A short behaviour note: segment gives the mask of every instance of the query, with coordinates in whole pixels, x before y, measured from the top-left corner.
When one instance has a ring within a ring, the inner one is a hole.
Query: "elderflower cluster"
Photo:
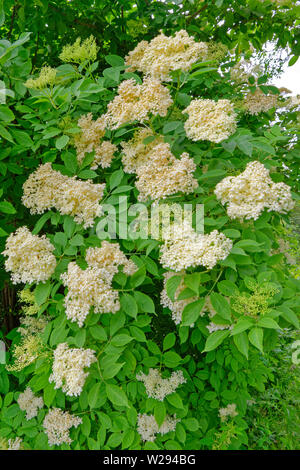
[[[62,51],[59,57],[63,62],[70,62],[78,64],[81,64],[86,61],[94,62],[97,57],[98,47],[97,47],[95,38],[91,35],[90,37],[86,39],[82,42],[80,37],[76,39],[76,40],[72,45],[68,45],[64,46]]]
[[[229,404],[224,408],[220,408],[219,411],[219,415],[221,419],[222,422],[224,422],[229,418],[227,417],[231,417],[233,418],[238,415],[237,411],[236,410],[236,405],[234,402],[233,404]]]
[[[173,226],[173,233],[165,239],[161,249],[160,261],[164,268],[173,270],[177,272],[190,267],[195,267],[201,265],[211,270],[216,265],[218,261],[223,260],[227,257],[231,250],[232,246],[232,241],[223,234],[215,230],[209,234],[199,234],[194,230],[189,222],[185,220],[181,223],[175,223]]]
[[[141,128],[135,132],[132,139],[126,142],[125,141],[121,142],[122,150],[123,150],[122,161],[125,172],[131,174],[136,172],[139,167],[145,164],[149,161],[149,153],[155,148],[158,143],[163,143],[163,136],[160,135],[156,136],[153,133],[149,128]],[[148,143],[147,140],[151,140]]]
[[[13,355],[14,359],[14,363],[6,366],[6,370],[14,372],[18,372],[22,370],[26,367],[34,362],[38,357],[42,357],[44,351],[43,345],[39,335],[32,334],[23,336],[21,342],[17,345],[14,346]]]
[[[32,173],[23,185],[23,189],[24,193],[22,199],[23,204],[28,208],[32,214],[40,214],[54,207],[63,215],[71,215],[78,224],[83,223],[84,228],[92,226],[94,222],[95,217],[101,215],[101,207],[99,203],[103,195],[105,184],[93,184],[90,180],[85,181],[77,180],[76,177],[70,177],[63,175],[58,171],[53,170],[50,163],[40,165],[36,171]]]
[[[141,41],[132,52],[131,50],[125,60],[125,64],[131,67],[127,70],[132,71],[138,70],[143,73],[161,81],[171,81],[172,79],[169,74],[171,71],[180,70],[186,71],[190,69],[191,65],[199,60],[206,60],[208,51],[207,43],[201,42],[195,42],[193,37],[189,35],[184,29],[176,32],[174,37],[161,33],[149,42],[145,41]]]
[[[53,86],[55,84],[56,78],[56,73],[57,73],[56,69],[52,68],[48,66],[44,66],[41,70],[38,78],[34,79],[31,78],[26,81],[24,85],[28,88],[39,90],[43,89],[49,86]]]
[[[68,292],[65,298],[66,317],[77,324],[82,327],[92,305],[95,313],[115,313],[120,309],[119,296],[118,291],[112,289],[111,283],[113,277],[118,271],[118,267],[122,265],[124,274],[130,275],[134,273],[137,268],[133,262],[127,259],[120,249],[118,244],[103,241],[101,248],[89,248],[86,253],[87,268],[83,270],[74,262],[69,263],[67,273],[62,273],[61,278],[64,285],[68,287]]]
[[[181,370],[177,371],[173,371],[170,378],[162,378],[160,372],[156,369],[150,368],[148,375],[141,373],[136,375],[136,379],[143,382],[145,386],[147,394],[149,398],[153,398],[162,402],[166,396],[173,393],[180,385],[186,382],[186,381]]]
[[[232,219],[258,219],[264,209],[281,213],[286,213],[294,207],[294,203],[292,199],[290,187],[282,182],[278,183],[274,183],[269,175],[269,171],[259,161],[254,161],[247,164],[245,171],[237,176],[228,176],[218,183],[214,191],[218,200],[220,200],[223,205],[227,204],[227,214]]]
[[[52,254],[54,247],[44,234],[40,237],[32,234],[26,226],[19,228],[7,238],[5,249],[2,254],[8,257],[5,262],[5,270],[11,273],[11,279],[14,284],[21,283],[43,282],[49,279],[55,270],[56,266],[56,257]]]
[[[20,437],[16,437],[13,441],[13,439],[8,439],[8,449],[6,450],[21,450],[21,446],[23,441]]]
[[[82,391],[86,378],[90,374],[84,371],[85,368],[90,367],[93,362],[96,362],[95,351],[90,349],[78,348],[68,348],[68,343],[60,343],[54,351],[54,359],[52,367],[52,373],[49,378],[49,383],[54,382],[54,388],[56,389],[61,388],[64,393],[69,396],[79,396]]]
[[[21,335],[22,336],[40,334],[43,332],[48,322],[45,317],[42,317],[42,316],[38,318],[30,316],[25,316],[20,319],[20,323],[21,325],[17,330]]]
[[[17,402],[19,406],[22,411],[26,411],[26,419],[29,420],[37,416],[38,412],[38,408],[39,409],[43,408],[44,403],[42,397],[36,397],[33,393],[31,389],[32,388],[27,387],[24,392],[20,394],[17,400]]]
[[[279,95],[271,93],[265,94],[260,88],[256,88],[255,93],[249,92],[247,93],[243,101],[243,106],[247,113],[252,115],[256,115],[262,112],[266,112],[275,107],[277,107],[278,103],[278,99]]]
[[[69,435],[69,431],[71,427],[77,428],[82,422],[81,417],[73,416],[66,411],[56,408],[50,409],[43,422],[43,426],[44,430],[48,437],[48,442],[50,446],[56,445],[60,445],[64,443],[71,444],[72,441]]]
[[[164,421],[160,427],[158,425],[153,415],[139,414],[138,417],[138,423],[137,430],[141,437],[142,441],[148,441],[152,442],[156,439],[156,434],[159,433],[163,435],[169,433],[167,432],[175,431],[177,423],[181,421],[175,417],[177,416],[172,417],[167,415]]]
[[[77,153],[77,160],[80,165],[84,159],[86,153],[95,152],[94,159],[91,165],[91,169],[97,169],[99,165],[102,168],[106,168],[110,166],[112,160],[117,147],[109,141],[102,141],[105,134],[105,121],[103,115],[94,121],[92,117],[92,113],[88,113],[87,115],[83,115],[78,121],[78,125],[81,129],[81,133],[76,135],[74,140]]]
[[[254,281],[252,286],[248,284],[248,288],[251,288],[252,293],[244,292],[238,294],[233,297],[232,302],[232,307],[234,311],[242,315],[249,316],[256,318],[264,315],[269,312],[270,308],[270,302],[276,293],[278,292],[277,289],[268,284],[260,285]]]
[[[185,151],[178,159],[172,154],[169,143],[161,143],[156,145],[153,149],[149,151],[146,162],[138,167],[136,171],[137,176],[137,180],[135,184],[140,193],[138,197],[138,201],[145,201],[149,198],[153,200],[161,199],[174,194],[181,192],[188,194],[194,191],[198,186],[197,180],[193,177],[193,173],[197,168],[192,158]]]
[[[185,299],[178,300],[178,298],[181,293],[186,287],[182,278],[179,285],[176,290],[174,297],[174,301],[171,300],[167,293],[166,287],[167,281],[175,275],[170,271],[163,274],[164,278],[164,287],[161,293],[161,304],[162,306],[170,309],[172,314],[172,319],[175,324],[180,324],[182,320],[182,314],[184,309],[188,304],[197,300],[198,298],[197,296]],[[185,271],[178,273],[183,276],[185,275]]]
[[[21,306],[22,312],[26,315],[34,315],[38,313],[40,307],[38,305],[35,300],[34,292],[32,292],[29,288],[25,288],[18,292],[18,296],[20,301],[23,305]]]
[[[221,142],[235,132],[236,128],[236,116],[233,105],[229,100],[223,99],[216,101],[208,99],[194,99],[183,112],[188,114],[188,118],[184,126],[187,137],[193,141],[206,140],[217,143]]]
[[[140,122],[144,122],[149,118],[149,114],[155,115],[166,116],[168,108],[173,103],[169,90],[162,85],[158,80],[147,77],[142,84],[138,84],[134,79],[125,80],[118,86],[118,94],[108,105],[107,112],[104,116],[106,125],[109,129],[115,129],[122,125],[136,120]]]

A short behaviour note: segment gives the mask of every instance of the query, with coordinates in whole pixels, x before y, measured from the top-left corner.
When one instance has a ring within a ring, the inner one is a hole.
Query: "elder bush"
[[[0,106],[0,134],[4,143],[1,153],[1,173],[12,172],[15,179],[4,179],[4,197],[0,208],[7,216],[1,235],[6,237],[5,267],[17,287],[22,314],[19,327],[12,329],[4,338],[8,348],[6,364],[0,365],[0,432],[2,448],[51,449],[245,449],[248,445],[246,414],[253,389],[262,392],[273,373],[264,359],[277,345],[278,332],[299,328],[300,282],[291,274],[280,242],[298,193],[298,177],[293,161],[299,157],[295,135],[299,102],[267,82],[267,77],[252,70],[237,72],[237,58],[226,48],[220,46],[221,54],[215,54],[208,45],[182,31],[176,36],[159,34],[150,42],[139,43],[126,59],[114,54],[106,56],[107,67],[99,74],[96,59],[97,46],[93,38],[64,49],[60,57],[66,63],[29,77],[30,59],[25,47],[30,35],[24,34],[14,43],[2,41],[1,67],[4,74],[18,73],[18,83],[7,83],[7,103]],[[189,204],[195,213],[198,204],[204,204],[204,234],[195,232],[195,217],[191,222],[175,225],[172,237],[123,237],[122,210],[116,223],[116,239],[96,236],[108,221],[100,206],[119,207],[121,195],[132,205],[142,200],[147,210],[154,204]],[[15,214],[14,225],[10,223],[10,214]]]

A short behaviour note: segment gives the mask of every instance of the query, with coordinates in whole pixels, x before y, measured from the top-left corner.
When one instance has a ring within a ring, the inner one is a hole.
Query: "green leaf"
[[[178,365],[182,360],[180,356],[174,351],[168,351],[163,354],[164,365],[165,363],[166,367],[174,368],[178,366]]]
[[[96,172],[92,170],[88,169],[86,169],[79,172],[78,177],[82,179],[93,179],[97,177],[98,176]]]
[[[147,295],[141,292],[137,291],[135,291],[134,294],[134,296],[136,300],[139,307],[140,311],[147,313],[155,313],[155,307],[153,302],[151,298]]]
[[[78,166],[76,154],[75,154],[71,152],[63,152],[62,157],[62,159],[67,170],[71,172],[73,176],[74,175],[75,175]]]
[[[124,173],[122,169],[120,169],[111,174],[109,182],[109,185],[111,190],[118,186],[119,186],[124,175]]]
[[[248,336],[250,343],[253,345],[262,352],[263,352],[263,329],[258,327],[254,327],[249,333]]]
[[[8,132],[6,128],[1,125],[0,126],[0,136],[6,140],[10,141],[10,142],[14,143],[12,135]]]
[[[217,285],[218,289],[220,292],[222,294],[226,296],[232,296],[237,294],[238,293],[238,289],[236,285],[231,281],[227,280],[221,280]]]
[[[184,278],[184,284],[189,288],[194,291],[198,296],[199,292],[199,288],[201,281],[201,274],[199,273],[195,273],[187,275]]]
[[[0,121],[9,122],[13,121],[15,118],[14,114],[10,109],[9,107],[4,105],[0,105]]]
[[[280,329],[280,327],[275,320],[269,317],[261,317],[258,322],[258,326],[266,328],[276,329]]]
[[[55,145],[58,150],[62,150],[68,143],[70,139],[69,138],[67,135],[62,135],[62,136],[56,139]]]
[[[284,305],[282,305],[277,309],[280,311],[280,315],[289,323],[290,323],[295,326],[295,328],[299,329],[299,321],[297,315],[289,308]]]
[[[207,338],[205,346],[203,352],[206,352],[211,351],[217,348],[225,339],[229,334],[230,332],[227,330],[219,330],[214,332]]]
[[[89,417],[87,415],[83,415],[82,420],[81,427],[80,425],[83,435],[87,437],[90,435],[91,427],[91,423]]]
[[[155,404],[154,411],[154,416],[157,423],[159,427],[162,425],[165,419],[166,415],[166,408],[163,402],[159,402]]]
[[[100,341],[106,341],[107,339],[107,335],[103,327],[99,325],[95,325],[90,327],[89,330],[93,338]]]
[[[15,214],[16,212],[16,210],[10,202],[5,201],[1,201],[0,204],[0,212],[8,214]]]
[[[249,342],[248,337],[245,331],[235,335],[233,338],[233,340],[238,350],[248,359]]]
[[[35,300],[36,302],[39,306],[46,302],[50,294],[52,286],[49,280],[45,283],[39,283],[36,287],[34,291]]]
[[[54,387],[54,383],[50,383],[44,388],[43,395],[45,405],[49,408],[53,402],[56,395],[57,391]]]
[[[124,64],[124,59],[118,55],[112,54],[104,57],[107,63],[113,67],[118,66],[123,66]]]
[[[175,300],[175,296],[177,289],[181,282],[182,278],[182,276],[174,275],[167,280],[166,285],[166,289],[168,297],[173,301]]]
[[[231,332],[231,335],[236,335],[252,327],[254,322],[249,319],[245,318],[239,318],[235,325],[234,326]]]
[[[121,334],[114,336],[111,341],[111,344],[114,346],[118,347],[123,346],[127,344],[133,340],[133,338],[128,335],[124,334]]]
[[[96,406],[100,390],[101,384],[98,382],[93,385],[88,394],[88,403],[90,407],[91,408],[95,408]]]
[[[13,130],[11,131],[14,138],[18,144],[28,148],[32,147],[34,144],[31,138],[26,132],[19,130]]]
[[[198,300],[193,302],[192,302],[185,306],[185,307],[182,314],[182,320],[181,325],[183,326],[187,326],[192,324],[196,322],[196,321],[199,317],[201,313],[205,303],[205,298],[202,298]]]
[[[75,246],[82,246],[84,245],[84,241],[85,241],[82,235],[78,234],[77,234],[69,241],[70,245]]]
[[[173,347],[176,341],[176,337],[174,333],[170,333],[164,338],[163,343],[163,350],[165,351]]]
[[[132,295],[125,293],[124,293],[120,299],[120,303],[125,313],[134,318],[138,317],[137,316],[138,311],[138,307],[137,303],[135,299]]]
[[[210,300],[213,307],[218,314],[219,315],[223,318],[227,320],[231,320],[231,315],[230,306],[227,300],[221,295],[215,292],[210,295]]]
[[[125,393],[121,388],[116,385],[112,384],[106,384],[106,393],[108,398],[111,402],[114,405],[118,407],[122,406],[129,407],[128,401],[127,397]]]
[[[171,394],[166,396],[167,401],[173,406],[176,408],[182,409],[183,407],[183,403],[181,397],[177,394],[179,393],[173,393]]]

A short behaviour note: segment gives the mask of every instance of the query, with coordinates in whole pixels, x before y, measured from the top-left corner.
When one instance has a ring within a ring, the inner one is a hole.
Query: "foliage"
[[[230,69],[250,51],[250,41],[258,50],[266,40],[275,39],[280,47],[290,46],[292,57],[297,55],[295,18],[297,6],[276,6],[270,1],[229,2],[225,1],[197,2],[101,1],[95,2],[37,1],[32,5],[4,0],[5,11],[12,7],[12,17],[1,26],[8,39],[0,40],[0,67],[6,102],[0,105],[0,167],[2,192],[0,210],[4,214],[0,227],[3,251],[7,235],[26,224],[35,234],[46,234],[55,248],[57,268],[48,282],[19,287],[20,298],[15,314],[47,320],[42,332],[31,332],[27,346],[29,361],[21,371],[13,367],[16,348],[24,348],[24,338],[18,327],[0,332],[7,346],[7,367],[0,363],[0,437],[6,440],[21,436],[24,449],[50,449],[42,424],[48,410],[57,407],[83,419],[81,424],[69,432],[73,442],[61,444],[60,449],[240,449],[260,447],[253,426],[255,411],[249,410],[249,402],[255,392],[262,403],[267,383],[274,380],[278,363],[274,352],[280,331],[285,335],[299,327],[300,281],[294,277],[285,261],[284,253],[278,252],[278,240],[289,221],[288,215],[264,211],[257,220],[232,220],[214,194],[215,185],[225,177],[242,173],[250,160],[264,163],[274,182],[289,182],[295,199],[299,201],[299,130],[296,111],[282,107],[253,115],[246,113],[242,105],[245,93],[257,90],[279,95],[279,90],[269,84],[265,75],[238,85],[230,77]],[[139,124],[134,121],[104,134],[118,149],[110,167],[90,169],[95,154],[87,153],[81,164],[77,161],[75,144],[80,116],[91,112],[95,119],[103,114],[116,95],[118,85],[131,77],[141,84],[141,74],[128,72],[123,57],[142,39],[152,39],[162,27],[167,36],[183,27],[199,41],[218,41],[235,50],[235,55],[228,53],[221,59],[195,63],[188,72],[172,71],[172,81],[166,84],[174,102],[165,117],[152,116],[146,124],[168,144],[176,157],[187,151],[197,165],[194,175],[200,185],[195,192],[167,197],[166,202],[204,204],[205,231],[220,230],[233,242],[232,252],[209,271],[202,266],[188,269],[186,274],[179,273],[166,284],[167,295],[172,301],[181,280],[185,286],[180,299],[194,299],[184,308],[181,325],[172,322],[170,309],[160,303],[164,270],[159,261],[160,240],[123,239],[117,227],[118,242],[122,251],[137,265],[137,271],[129,276],[120,271],[113,277],[113,287],[120,294],[120,310],[116,313],[94,313],[92,308],[82,328],[66,317],[64,302],[67,293],[60,276],[73,261],[84,270],[87,248],[102,246],[95,229],[103,217],[97,218],[93,227],[85,229],[69,216],[52,209],[41,215],[31,215],[21,202],[24,182],[40,163],[51,162],[54,169],[67,176],[107,184],[103,201],[117,207],[119,196],[127,196],[130,204],[138,202],[134,175],[123,172],[120,141],[130,140]],[[191,142],[185,134],[183,111],[194,97],[209,99],[227,99],[234,103],[237,114],[237,131],[219,144],[206,141]],[[48,381],[52,372],[54,351],[60,343],[95,351],[96,360],[91,365],[80,396],[70,396]],[[99,48],[98,60],[78,63],[61,63],[58,58],[63,46],[61,39],[65,34],[70,42],[80,36],[86,40],[86,24],[91,27]],[[162,401],[149,397],[136,374],[158,368],[166,379],[175,371],[182,371],[186,382]],[[157,435],[154,442],[143,442],[137,428],[138,414],[154,415],[157,425],[161,426],[168,414],[179,419],[175,431]],[[27,386],[45,401],[35,418],[28,420],[16,401]],[[56,70],[55,78],[35,88],[24,86],[28,79],[37,78],[44,64]],[[238,414],[222,422],[218,410],[234,403]],[[210,317],[206,309],[208,301],[214,312],[213,322],[226,328],[209,331]],[[2,272],[2,287],[8,282],[8,274]],[[294,442],[281,440],[282,445],[293,446]]]

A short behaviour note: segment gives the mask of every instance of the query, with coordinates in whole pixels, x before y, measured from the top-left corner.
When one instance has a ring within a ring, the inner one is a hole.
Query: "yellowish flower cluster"
[[[82,419],[76,416],[73,416],[66,411],[62,411],[61,409],[57,408],[50,409],[43,422],[43,426],[44,430],[48,437],[48,442],[50,446],[56,445],[60,445],[64,443],[71,444],[72,441],[69,435],[69,431],[72,426],[76,428],[82,423]]]
[[[27,80],[24,85],[28,88],[39,90],[43,89],[49,86],[53,86],[55,84],[56,78],[56,73],[57,73],[56,69],[52,68],[48,66],[46,66],[41,69],[39,77],[35,79],[31,79],[33,78]]]
[[[194,191],[198,186],[197,180],[193,177],[193,173],[196,169],[196,165],[185,151],[178,160],[171,152],[169,143],[160,143],[150,150],[147,156],[147,160],[144,164],[139,166],[136,171],[137,176],[136,187],[139,191],[138,201],[145,201],[149,198],[153,200],[157,200],[181,192],[188,194]]]
[[[123,269],[124,273],[131,275],[137,268],[134,263],[128,260],[122,252],[118,244],[110,243],[103,240],[101,248],[89,248],[86,253],[87,269],[83,270],[74,262],[69,263],[68,268],[68,272],[60,275],[64,285],[68,287],[68,292],[65,298],[66,315],[72,321],[77,322],[81,328],[92,306],[95,313],[116,313],[120,308],[118,291],[112,289],[111,282],[113,277],[118,271],[118,266],[123,265]]]
[[[18,292],[19,301],[23,303],[22,307],[21,307],[24,314],[27,315],[34,315],[38,313],[40,307],[38,305],[35,300],[34,292],[29,289],[30,288],[25,288]]]
[[[21,343],[14,347],[13,353],[14,359],[14,363],[6,366],[6,370],[14,372],[18,372],[22,370],[26,367],[34,362],[38,357],[42,357],[43,353],[43,345],[39,336],[37,335],[27,335],[22,338]]]
[[[251,288],[254,293],[243,292],[238,294],[233,297],[232,302],[232,307],[236,312],[246,316],[251,316],[257,318],[264,315],[269,312],[270,308],[270,302],[273,296],[277,293],[276,289],[268,284],[260,285],[255,282]]]
[[[139,414],[138,417],[138,423],[137,430],[141,437],[142,441],[148,441],[152,442],[156,439],[156,434],[159,433],[162,435],[169,433],[167,432],[175,431],[177,423],[181,420],[176,418],[176,416],[172,417],[167,415],[164,421],[160,427],[158,425],[153,415]]]
[[[70,62],[78,64],[81,64],[86,61],[94,62],[97,57],[98,47],[97,47],[95,38],[91,35],[90,37],[86,39],[82,42],[80,37],[76,39],[76,40],[72,45],[68,45],[64,46],[62,51],[59,57],[63,62]]]
[[[24,392],[20,394],[17,400],[17,402],[19,406],[22,411],[26,411],[26,419],[29,420],[37,416],[38,412],[38,408],[39,409],[43,408],[44,403],[42,397],[36,397],[33,393],[30,387],[27,387]]]
[[[135,173],[139,167],[145,164],[149,161],[149,153],[155,148],[158,143],[163,143],[163,136],[159,135],[154,135],[152,131],[148,128],[141,128],[135,132],[133,138],[127,142],[123,141],[121,144],[123,150],[122,161],[125,172],[130,174]],[[154,139],[147,143],[143,142],[148,138]]]
[[[14,439],[8,439],[8,449],[6,450],[22,450],[22,444],[23,440],[19,437],[17,437],[13,440]]]
[[[227,177],[217,184],[215,191],[216,197],[224,205],[228,203],[227,210],[228,216],[233,219],[249,219],[253,218],[255,220],[260,216],[264,209],[281,213],[286,213],[294,207],[294,203],[292,199],[290,187],[282,182],[278,183],[274,183],[269,175],[269,171],[259,161],[254,161],[247,164],[245,171],[236,177],[232,176]]]
[[[197,300],[198,298],[197,296],[181,300],[177,300],[180,294],[186,287],[183,278],[181,281],[175,292],[174,301],[171,300],[167,293],[166,288],[167,281],[175,275],[170,271],[163,274],[164,278],[164,287],[161,293],[161,304],[162,306],[170,309],[172,313],[172,318],[175,324],[180,324],[182,319],[182,313],[184,309],[188,304]],[[184,277],[185,272],[183,271],[179,273]]]
[[[212,41],[207,43],[207,49],[208,47],[207,55],[207,59],[210,60],[214,60],[218,62],[222,61],[225,57],[228,52],[228,47],[224,44],[220,42]]]
[[[266,112],[273,108],[278,106],[278,99],[279,95],[271,93],[265,94],[263,92],[260,88],[257,88],[254,93],[248,92],[244,99],[243,103],[243,107],[246,111],[248,113],[252,115],[256,115],[262,112]]]
[[[108,104],[107,111],[105,115],[105,122],[107,127],[114,130],[123,124],[135,121],[143,122],[149,119],[150,114],[155,115],[166,116],[169,107],[173,102],[168,89],[166,88],[157,80],[147,77],[142,84],[138,84],[134,79],[125,80],[118,86],[118,95]]]
[[[75,136],[75,145],[77,152],[77,159],[80,165],[84,158],[86,153],[95,152],[94,159],[91,166],[91,169],[96,169],[100,166],[107,169],[110,165],[117,147],[109,141],[102,141],[105,134],[105,121],[103,115],[94,121],[92,117],[92,113],[88,113],[87,115],[83,115],[78,121],[78,125],[81,129],[81,133]]]
[[[172,372],[171,377],[169,378],[162,378],[160,372],[156,369],[150,368],[148,375],[141,373],[136,375],[136,379],[143,382],[145,386],[147,394],[149,398],[153,398],[162,402],[166,396],[173,393],[180,385],[186,382],[186,381],[181,370]]]
[[[85,181],[77,180],[76,177],[70,177],[63,175],[58,171],[53,170],[50,162],[39,166],[37,170],[31,174],[23,186],[24,194],[22,198],[23,204],[28,208],[32,214],[40,214],[54,207],[63,215],[67,214],[73,216],[76,223],[83,223],[84,228],[92,226],[95,218],[101,214],[101,207],[99,203],[103,195],[105,184],[93,184],[90,180]]]
[[[236,410],[236,405],[234,402],[233,404],[229,404],[224,408],[219,409],[219,415],[220,417],[222,422],[224,422],[229,418],[227,417],[231,417],[233,418],[238,415],[237,411]]]
[[[5,263],[5,270],[11,273],[11,279],[14,284],[21,283],[43,282],[49,279],[53,273],[56,267],[56,257],[52,254],[54,247],[44,235],[40,237],[31,233],[26,226],[19,228],[7,238],[5,249],[2,254],[8,257]]]
[[[183,112],[188,114],[188,118],[184,126],[187,137],[193,141],[206,140],[213,142],[218,143],[226,139],[236,131],[236,115],[234,111],[233,105],[228,99],[223,99],[216,101],[208,99],[194,99]]]
[[[86,378],[90,374],[84,371],[85,368],[90,367],[92,363],[97,361],[94,351],[90,349],[78,348],[69,348],[67,343],[60,343],[54,352],[54,359],[52,367],[52,373],[49,378],[49,383],[54,382],[54,388],[56,389],[61,388],[64,393],[69,396],[79,396],[82,391]]]
[[[133,71],[137,70],[156,79],[163,81],[170,81],[172,80],[169,74],[171,71],[180,70],[186,71],[190,69],[191,65],[199,60],[202,61],[207,58],[208,48],[206,43],[202,42],[195,42],[193,37],[189,35],[184,29],[176,32],[174,37],[170,36],[166,36],[162,32],[148,43],[147,41],[141,41],[134,50],[129,53],[125,60],[126,65],[130,66],[129,71]]]
[[[160,261],[164,268],[178,272],[189,267],[195,267],[201,265],[211,269],[216,265],[218,261],[226,258],[230,252],[232,247],[232,241],[223,234],[215,230],[209,234],[200,234],[196,233],[188,221],[184,220],[183,223],[177,223],[172,226],[173,232],[165,239],[161,249]]]
[[[47,322],[46,318],[42,316],[38,318],[30,316],[25,316],[20,319],[20,323],[21,325],[17,330],[21,335],[22,336],[40,334],[43,332],[48,322]]]

